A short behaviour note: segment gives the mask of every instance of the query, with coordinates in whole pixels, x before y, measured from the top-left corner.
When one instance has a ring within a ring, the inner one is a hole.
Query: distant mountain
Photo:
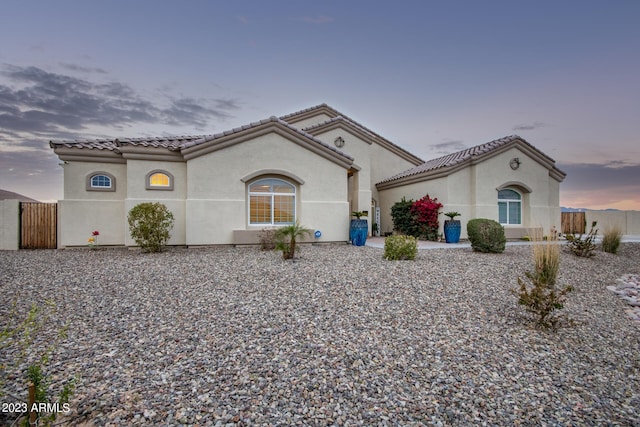
[[[16,199],[21,201],[24,202],[39,202],[39,201],[17,193],[5,190],[0,189],[0,200]]]
[[[561,212],[584,212],[589,210],[600,211],[605,211],[610,212],[608,211],[614,212],[619,211],[621,210],[617,209],[610,208],[602,210],[598,210],[583,208],[562,207],[561,207]]]

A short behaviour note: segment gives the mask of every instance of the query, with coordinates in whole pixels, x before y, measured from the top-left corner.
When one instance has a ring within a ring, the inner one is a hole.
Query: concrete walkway
[[[424,241],[419,239],[418,244],[418,249],[433,249],[444,248],[448,249],[463,248],[470,248],[471,246],[470,242],[467,239],[456,244],[450,244],[442,242]],[[368,237],[365,245],[367,246],[379,248],[384,248],[384,237]],[[635,242],[640,242],[640,235],[627,235],[622,238],[622,243]],[[529,241],[509,241],[505,244],[508,246],[517,246],[530,245],[533,243]],[[598,236],[596,243],[600,242],[602,236]],[[563,243],[567,241],[562,240]]]

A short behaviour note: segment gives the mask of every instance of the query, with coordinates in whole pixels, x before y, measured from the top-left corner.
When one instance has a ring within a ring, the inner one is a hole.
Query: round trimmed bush
[[[170,232],[174,223],[174,216],[163,203],[155,202],[157,203],[146,202],[137,205],[129,211],[128,218],[128,222],[131,236],[134,240],[144,251],[153,252],[160,252],[170,237]]]
[[[385,239],[384,254],[385,259],[390,260],[414,260],[417,254],[417,242],[416,237],[404,235],[393,235],[395,236],[390,236]]]
[[[468,238],[474,251],[489,253],[501,253],[505,251],[506,239],[503,226],[494,220],[481,218],[476,218],[467,222],[467,232]]]

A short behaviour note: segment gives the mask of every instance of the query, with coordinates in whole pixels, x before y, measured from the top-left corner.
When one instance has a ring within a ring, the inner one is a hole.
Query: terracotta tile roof
[[[174,151],[180,149],[183,144],[193,140],[203,138],[203,136],[200,135],[196,136],[186,136],[154,137],[125,138],[107,139],[92,139],[50,141],[51,148],[62,147],[72,148],[108,150],[118,152],[118,147],[126,145],[151,147],[160,148],[165,148]]]
[[[74,140],[50,141],[51,148],[64,147],[70,148],[108,150],[118,153],[120,147],[127,145],[159,148],[163,148],[173,151],[178,151],[245,131],[270,123],[277,123],[285,127],[307,139],[352,161],[353,157],[318,139],[312,135],[274,116],[270,118],[238,127],[230,130],[210,135],[163,137],[119,138],[116,139]]]
[[[463,150],[430,160],[422,164],[381,181],[380,183],[384,183],[393,181],[419,174],[445,168],[452,167],[467,161],[474,157],[489,153],[499,148],[514,142],[518,141],[524,144],[552,163],[555,161],[538,150],[522,138],[517,135],[511,135]]]

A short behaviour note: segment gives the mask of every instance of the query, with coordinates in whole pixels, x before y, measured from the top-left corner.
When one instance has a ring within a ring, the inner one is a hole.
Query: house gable
[[[353,158],[307,133],[292,126],[282,120],[275,117],[226,132],[191,141],[181,148],[183,159],[188,160],[238,144],[270,133],[275,133],[307,149],[320,156],[348,169],[353,162]]]
[[[466,167],[480,163],[503,153],[512,148],[516,148],[544,167],[549,170],[549,176],[559,182],[563,180],[566,174],[555,167],[555,161],[546,155],[522,138],[516,135],[512,135],[431,160],[394,176],[388,178],[376,184],[378,190],[386,189],[448,176]]]
[[[304,131],[313,135],[320,135],[336,128],[343,128],[369,144],[377,144],[412,164],[417,165],[424,163],[423,160],[407,151],[342,113],[325,104],[320,105],[302,110],[288,115],[279,117],[288,123],[302,128]]]

